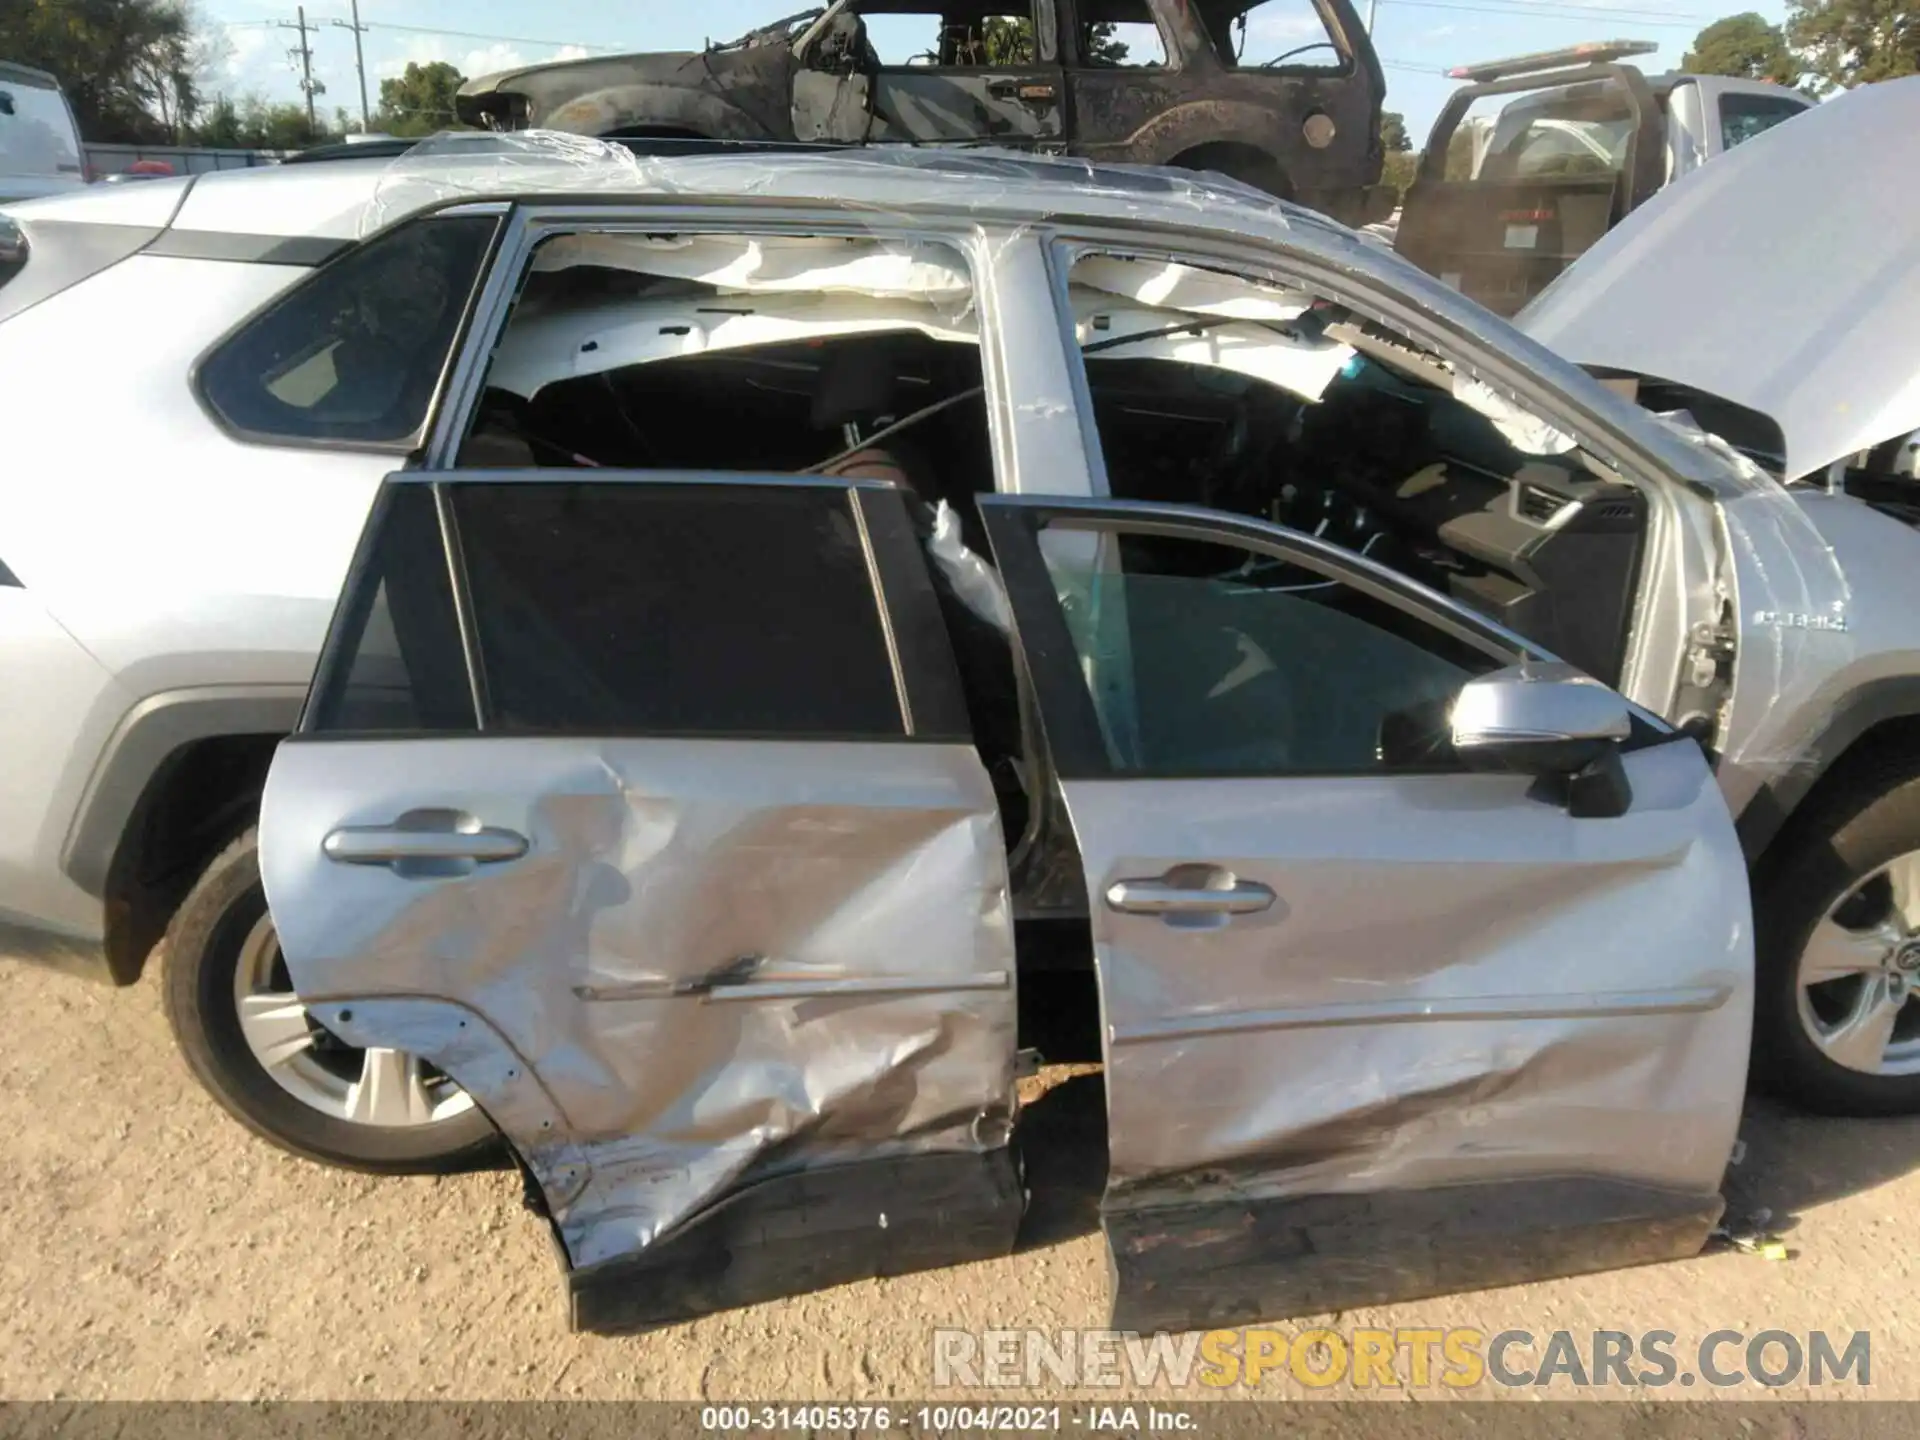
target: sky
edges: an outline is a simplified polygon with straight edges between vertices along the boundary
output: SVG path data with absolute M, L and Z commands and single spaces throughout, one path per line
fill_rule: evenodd
M 622 51 L 696 48 L 708 39 L 727 40 L 808 4 L 803 0 L 576 0 L 360 0 L 369 100 L 377 107 L 379 80 L 399 74 L 409 61 L 447 60 L 469 77 L 530 63 Z M 1403 112 L 1418 145 L 1455 82 L 1444 78 L 1449 66 L 1598 40 L 1636 39 L 1659 42 L 1663 49 L 1643 62 L 1650 72 L 1673 67 L 1701 27 L 1730 10 L 1756 8 L 1771 21 L 1781 19 L 1783 1 L 1699 0 L 1677 0 L 1680 9 L 1662 9 L 1662 0 L 1374 0 L 1373 35 L 1389 81 L 1386 108 Z M 228 52 L 217 68 L 214 89 L 281 100 L 300 99 L 295 4 L 266 0 L 200 0 L 205 19 L 225 38 Z M 344 108 L 357 119 L 359 98 L 348 0 L 306 0 L 315 78 L 326 87 L 319 106 Z M 1307 0 L 1268 0 L 1263 27 L 1271 36 L 1303 32 L 1310 17 Z M 1353 0 L 1365 20 L 1369 0 Z

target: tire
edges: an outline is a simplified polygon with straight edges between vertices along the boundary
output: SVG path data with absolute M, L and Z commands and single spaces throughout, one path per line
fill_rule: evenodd
M 270 1073 L 243 1031 L 237 992 L 241 970 L 264 935 L 272 946 L 271 926 L 258 867 L 256 831 L 248 830 L 211 863 L 173 918 L 166 937 L 162 999 L 167 1018 L 193 1076 L 226 1111 L 255 1134 L 287 1152 L 327 1165 L 379 1174 L 432 1174 L 473 1168 L 497 1159 L 498 1138 L 484 1114 L 441 1077 L 435 1079 L 448 1118 L 423 1118 L 396 1125 L 366 1123 L 323 1111 L 319 1088 L 303 1086 L 317 1097 L 311 1104 Z M 325 1081 L 336 1068 L 347 1075 L 358 1055 L 313 1026 L 318 1044 L 305 1048 L 298 1063 Z
M 1905 872 L 1901 857 L 1920 856 L 1920 765 L 1910 758 L 1885 759 L 1853 776 L 1790 829 L 1756 876 L 1756 985 L 1753 1071 L 1755 1086 L 1818 1114 L 1885 1116 L 1920 1113 L 1920 998 L 1908 998 L 1895 1012 L 1894 1047 L 1881 1050 L 1907 1073 L 1872 1073 L 1833 1059 L 1809 1026 L 1839 1026 L 1864 996 L 1848 977 L 1816 986 L 1802 1004 L 1801 966 L 1817 933 L 1830 939 L 1834 923 L 1869 940 L 1862 945 L 1888 957 L 1881 979 L 1862 973 L 1857 984 L 1891 986 L 1890 997 L 1919 996 L 1920 939 L 1880 941 L 1878 927 L 1897 923 L 1889 875 Z M 1899 926 L 1911 937 L 1918 927 L 1909 921 Z

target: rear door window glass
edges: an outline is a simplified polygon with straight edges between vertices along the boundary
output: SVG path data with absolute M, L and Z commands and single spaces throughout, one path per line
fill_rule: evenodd
M 479 483 L 453 487 L 452 503 L 472 606 L 489 730 L 550 733 L 653 734 L 735 737 L 894 739 L 906 734 L 902 706 L 865 541 L 850 493 L 842 487 L 615 483 Z
M 418 444 L 498 224 L 492 215 L 415 221 L 362 245 L 322 268 L 221 344 L 202 364 L 198 380 L 205 400 L 228 425 L 250 438 L 345 443 L 406 452 Z
M 476 729 L 476 716 L 434 493 L 427 484 L 390 484 L 377 502 L 320 664 L 302 731 L 310 733 L 390 734 L 464 732 Z

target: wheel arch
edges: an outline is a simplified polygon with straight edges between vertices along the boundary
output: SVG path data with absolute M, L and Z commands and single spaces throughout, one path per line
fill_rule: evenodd
M 301 686 L 199 688 L 151 696 L 133 709 L 115 731 L 84 792 L 61 855 L 62 869 L 77 886 L 103 900 L 108 968 L 116 985 L 131 985 L 140 978 L 148 953 L 163 935 L 172 913 L 208 863 L 254 820 L 273 750 L 296 725 L 305 694 Z
M 1293 183 L 1285 165 L 1277 156 L 1260 146 L 1241 140 L 1215 140 L 1183 149 L 1167 162 L 1170 166 L 1202 172 L 1214 172 L 1258 186 L 1283 199 L 1293 194 Z
M 1838 703 L 1807 748 L 1808 760 L 1788 766 L 1754 795 L 1737 819 L 1737 831 L 1750 866 L 1757 872 L 1783 855 L 1799 820 L 1816 811 L 1826 798 L 1842 793 L 1894 757 L 1910 755 L 1920 767 L 1920 676 L 1899 676 L 1868 682 L 1851 691 Z

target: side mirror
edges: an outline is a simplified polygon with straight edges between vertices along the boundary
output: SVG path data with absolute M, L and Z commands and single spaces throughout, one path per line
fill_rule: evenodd
M 1617 818 L 1627 813 L 1634 798 L 1619 746 L 1632 735 L 1632 713 L 1623 697 L 1567 665 L 1530 664 L 1503 670 L 1467 683 L 1456 698 L 1451 713 L 1452 747 L 1458 759 L 1470 769 L 1535 776 L 1534 799 L 1563 806 L 1574 819 Z
M 1468 768 L 1543 776 L 1576 774 L 1603 759 L 1632 734 L 1631 713 L 1625 698 L 1567 665 L 1532 664 L 1512 667 L 1469 681 L 1456 696 L 1451 713 L 1451 741 L 1454 752 Z

